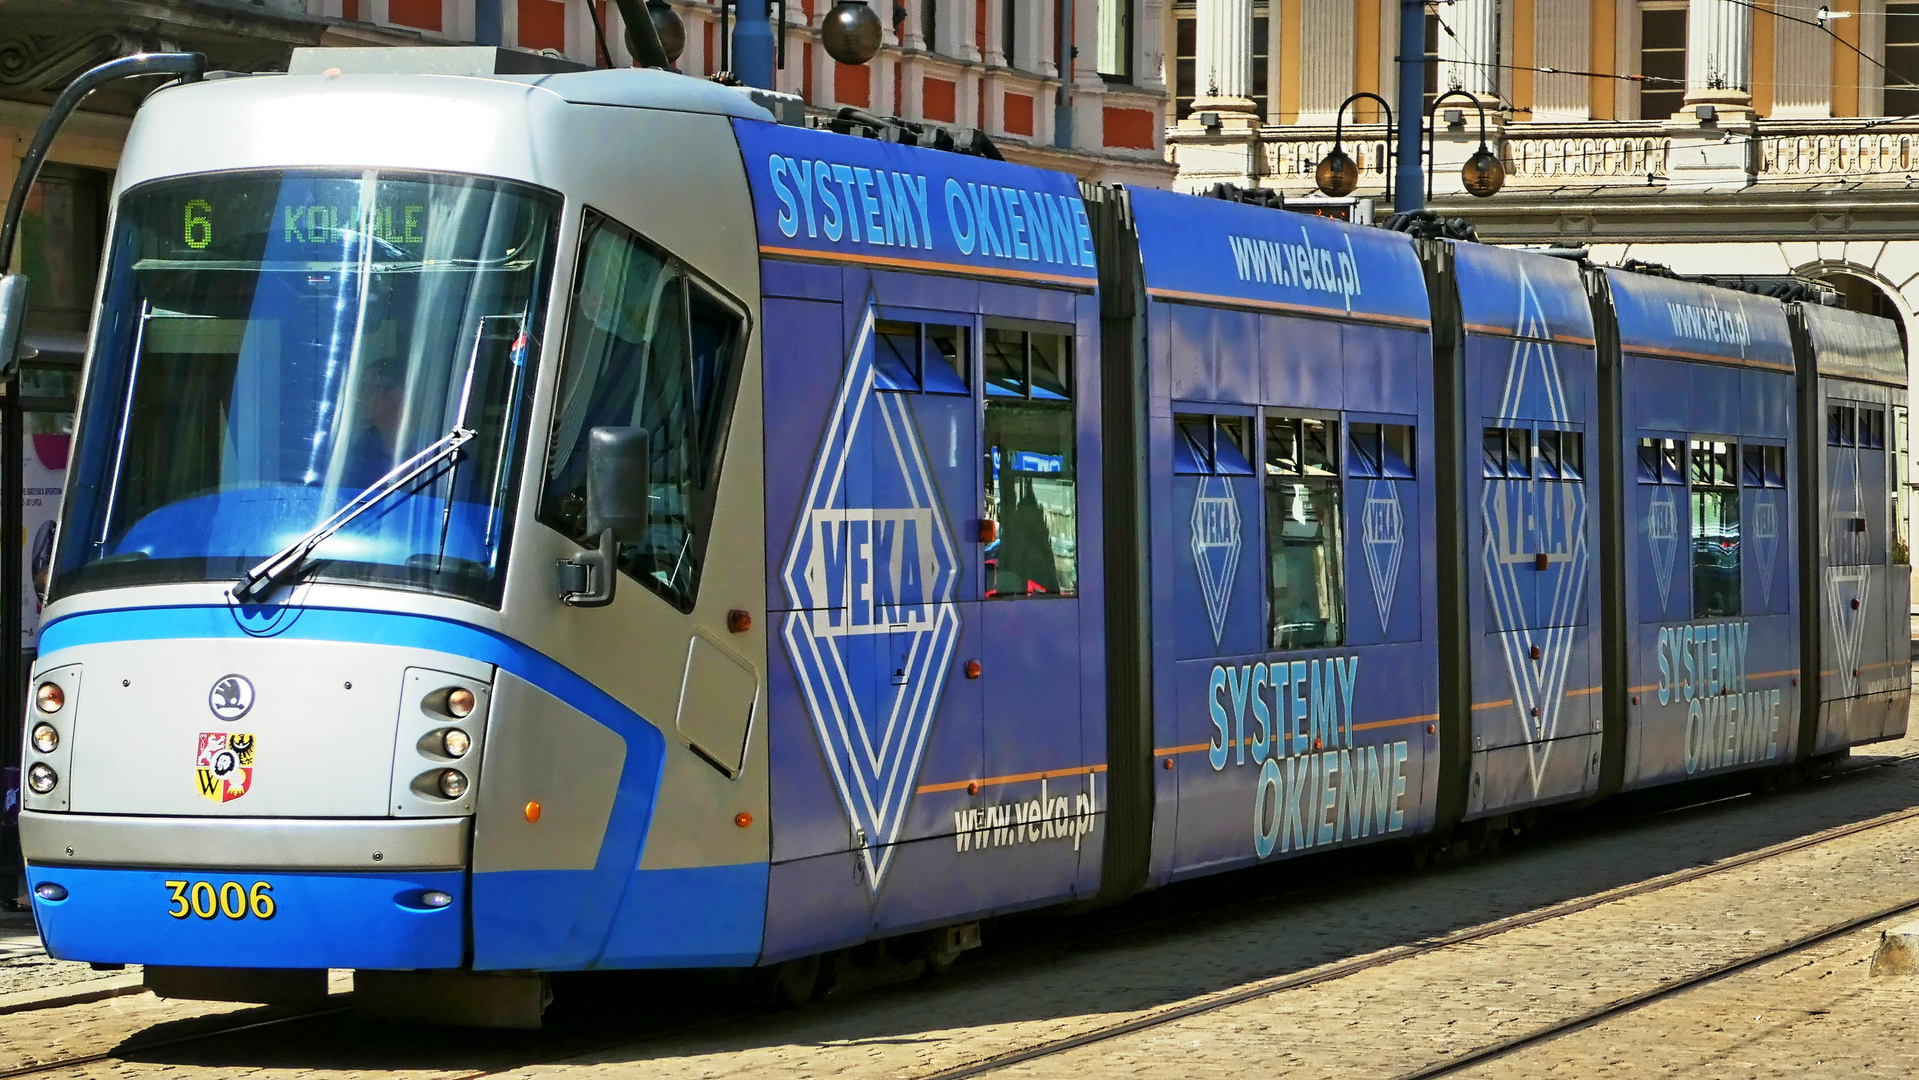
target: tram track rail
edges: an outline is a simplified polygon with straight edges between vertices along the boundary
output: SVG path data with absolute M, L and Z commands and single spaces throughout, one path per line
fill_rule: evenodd
M 1356 974 L 1687 883 L 1919 817 L 1919 805 L 1838 826 L 1723 859 L 1312 970 L 1263 979 L 1078 1034 L 1022 1047 L 920 1076 L 916 1080 L 963 1080 L 1195 1017 L 1278 993 L 1333 982 Z M 1395 1080 L 1415 1080 L 1443 1076 L 1594 1025 L 1616 1015 L 1919 908 L 1917 899 L 1833 925 L 1754 954 L 1407 1073 Z M 0 1080 L 38 1075 L 107 1062 L 135 1060 L 145 1052 L 218 1040 L 246 1032 L 286 1026 L 349 1013 L 351 993 L 338 995 L 324 1007 L 266 1018 L 248 1019 L 249 1008 L 229 1024 L 212 1017 L 198 1030 L 152 1039 L 131 1038 L 112 1048 L 0 1068 Z M 652 1032 L 631 1033 L 613 1039 L 565 1038 L 533 1055 L 511 1055 L 512 1060 L 451 1074 L 443 1080 L 479 1080 L 580 1055 L 641 1046 L 709 1031 L 738 1019 L 744 1012 L 730 1012 Z M 1831 769 L 1811 779 L 1823 781 L 1919 762 L 1919 751 Z M 1256 897 L 1214 905 L 1218 911 L 1268 905 L 1323 891 L 1324 884 L 1275 890 Z M 1731 796 L 1670 807 L 1612 822 L 1612 828 L 1672 813 L 1698 811 L 1745 796 Z M 975 974 L 1051 951 L 1058 946 L 1024 949 L 972 969 Z M 60 999 L 0 1010 L 0 1015 L 28 1013 L 92 1002 Z M 1186 918 L 1182 916 L 1139 919 L 1130 929 L 1143 932 Z M 1348 886 L 1396 875 L 1370 871 L 1342 881 Z
M 1919 899 L 1913 899 L 1842 921 L 1747 956 L 1618 999 L 1532 1030 L 1396 1076 L 1393 1080 L 1432 1080 L 1507 1056 L 1514 1052 L 1578 1032 L 1662 999 L 1669 998 L 1746 971 L 1884 921 L 1919 910 Z
M 920 1076 L 916 1080 L 963 1080 L 1157 1028 L 1283 992 L 1322 985 L 1413 958 L 1424 956 L 1699 880 L 1856 835 L 1919 818 L 1919 806 L 1824 830 L 1740 855 L 1482 924 L 1317 969 L 1264 979 L 1080 1033 L 1026 1046 Z M 1780 945 L 1608 1004 L 1569 1019 L 1428 1067 L 1439 1071 L 1410 1073 L 1399 1080 L 1444 1075 L 1602 1020 L 1688 988 L 1713 981 L 1897 915 L 1919 909 L 1919 898 L 1832 925 Z

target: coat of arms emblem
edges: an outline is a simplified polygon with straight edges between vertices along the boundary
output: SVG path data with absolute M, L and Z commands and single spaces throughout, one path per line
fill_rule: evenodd
M 196 760 L 196 784 L 199 794 L 210 801 L 223 804 L 237 799 L 246 794 L 250 787 L 254 772 L 255 735 L 248 733 L 204 732 L 199 734 Z

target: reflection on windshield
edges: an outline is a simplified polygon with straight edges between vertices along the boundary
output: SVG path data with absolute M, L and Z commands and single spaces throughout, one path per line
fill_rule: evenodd
M 550 268 L 555 200 L 515 185 L 468 178 L 353 174 L 225 174 L 150 185 L 126 196 L 122 207 L 53 586 L 57 594 L 122 584 L 231 579 L 318 527 L 400 464 L 461 427 L 477 433 L 468 444 L 313 549 L 311 578 L 396 585 L 497 603 L 530 371 Z

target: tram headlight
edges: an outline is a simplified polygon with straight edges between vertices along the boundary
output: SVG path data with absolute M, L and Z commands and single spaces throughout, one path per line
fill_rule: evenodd
M 445 701 L 447 713 L 456 719 L 461 719 L 471 714 L 475 706 L 476 700 L 472 691 L 463 687 L 456 687 L 447 691 Z
M 462 730 L 457 728 L 449 728 L 442 733 L 441 740 L 443 751 L 447 757 L 456 759 L 462 757 L 469 751 L 471 743 L 470 736 Z
M 36 763 L 28 769 L 27 780 L 28 786 L 35 794 L 44 795 L 49 793 L 57 786 L 58 777 L 54 769 L 44 763 Z
M 40 683 L 36 690 L 36 705 L 41 712 L 50 714 L 58 712 L 64 706 L 64 690 L 56 683 L 49 681 Z
M 45 723 L 40 723 L 33 728 L 31 734 L 31 742 L 35 750 L 43 754 L 51 753 L 59 746 L 59 736 L 57 731 L 52 725 Z
M 440 772 L 438 779 L 438 788 L 442 795 L 449 799 L 457 799 L 463 796 L 468 788 L 468 779 L 461 771 L 453 769 L 447 769 Z

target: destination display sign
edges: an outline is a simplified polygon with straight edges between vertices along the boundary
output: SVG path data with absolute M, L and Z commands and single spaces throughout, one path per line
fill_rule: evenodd
M 748 172 L 761 254 L 770 257 L 828 258 L 880 266 L 910 267 L 1091 287 L 1096 274 L 1091 228 L 1075 179 L 1069 175 L 981 158 L 736 118 L 734 124 Z
M 331 176 L 249 174 L 207 177 L 194 185 L 171 184 L 160 197 L 166 204 L 148 211 L 142 243 L 142 257 L 192 261 L 273 260 L 336 260 L 363 238 L 371 241 L 369 256 L 376 262 L 423 260 L 435 229 L 435 203 L 446 203 L 445 185 L 427 181 Z

